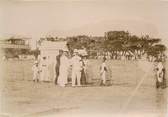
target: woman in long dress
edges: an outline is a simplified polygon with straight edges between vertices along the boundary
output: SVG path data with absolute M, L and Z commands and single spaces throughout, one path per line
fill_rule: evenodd
M 60 60 L 60 67 L 59 71 L 58 84 L 63 87 L 68 83 L 68 75 L 69 61 L 68 57 L 66 56 L 67 54 L 66 50 L 61 57 Z
M 87 62 L 86 57 L 83 56 L 82 59 L 82 65 L 81 78 L 81 83 L 82 85 L 86 85 L 87 83 L 86 69 Z
M 41 76 L 40 80 L 44 82 L 48 82 L 49 81 L 48 74 L 48 64 L 47 57 L 43 57 L 41 61 Z
M 157 65 L 156 70 L 157 81 L 156 82 L 156 88 L 163 87 L 163 82 L 164 72 L 164 68 L 162 63 L 161 60 L 160 60 Z

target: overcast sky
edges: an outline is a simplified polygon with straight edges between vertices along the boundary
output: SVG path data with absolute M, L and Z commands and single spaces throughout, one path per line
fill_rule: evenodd
M 104 35 L 104 32 L 110 30 L 127 30 L 133 34 L 141 35 L 148 34 L 153 37 L 158 37 L 163 38 L 164 42 L 166 42 L 168 35 L 168 1 L 164 0 L 160 1 L 161 0 L 1 0 L 1 7 L 0 15 L 1 19 L 0 26 L 1 24 L 0 32 L 0 36 L 3 37 L 9 35 L 20 35 L 30 37 L 34 39 L 38 39 L 40 37 L 48 35 L 55 36 L 68 36 L 82 34 L 93 35 L 97 35 L 99 36 Z

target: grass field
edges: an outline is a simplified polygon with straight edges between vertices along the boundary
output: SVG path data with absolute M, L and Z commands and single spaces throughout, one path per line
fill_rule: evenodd
M 144 68 L 139 67 L 141 63 L 139 63 L 136 61 L 120 61 L 116 60 L 114 61 L 107 61 L 108 70 L 107 77 L 108 80 L 111 80 L 111 83 L 115 85 L 136 85 L 146 72 L 147 70 L 144 66 Z M 32 80 L 32 72 L 31 68 L 33 63 L 33 61 L 10 61 L 3 63 L 5 64 L 3 68 L 5 74 L 7 74 L 9 75 L 5 75 L 4 78 L 8 80 L 28 80 L 26 81 Z M 101 64 L 101 60 L 89 60 L 87 67 L 87 81 L 90 83 L 95 83 L 99 81 L 100 80 L 100 76 L 99 69 Z M 150 69 L 144 82 L 143 81 L 143 85 L 152 86 L 156 85 L 155 84 L 155 79 L 153 69 Z M 152 63 L 148 62 L 147 61 L 147 66 L 153 66 Z M 8 73 L 5 73 L 6 72 Z
M 147 65 L 144 67 L 141 62 L 132 61 L 107 61 L 108 67 L 108 79 L 112 80 L 112 85 L 104 87 L 98 86 L 99 74 L 99 68 L 101 61 L 95 60 L 89 60 L 88 69 L 87 68 L 88 77 L 88 81 L 94 84 L 91 86 L 74 88 L 70 87 L 61 88 L 63 87 L 56 86 L 52 83 L 32 83 L 32 73 L 31 68 L 33 61 L 6 61 L 1 64 L 3 67 L 1 87 L 1 111 L 2 115 L 12 115 L 9 117 L 49 117 L 62 116 L 73 117 L 79 115 L 86 115 L 90 117 L 91 115 L 104 116 L 114 116 L 122 115 L 130 117 L 130 115 L 134 115 L 136 117 L 164 117 L 166 110 L 166 89 L 162 90 L 163 89 L 155 90 L 155 80 L 153 70 L 147 68 L 152 68 L 152 63 L 144 63 Z M 140 81 L 147 72 L 145 79 L 140 87 L 130 102 L 126 107 L 124 106 L 127 102 L 130 96 Z

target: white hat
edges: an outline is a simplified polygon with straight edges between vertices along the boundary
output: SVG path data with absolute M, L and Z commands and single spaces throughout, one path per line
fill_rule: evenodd
M 67 52 L 69 50 L 67 49 L 63 49 L 64 52 Z
M 74 49 L 74 53 L 78 53 L 78 50 L 76 49 Z
M 38 64 L 38 61 L 35 61 L 34 64 Z

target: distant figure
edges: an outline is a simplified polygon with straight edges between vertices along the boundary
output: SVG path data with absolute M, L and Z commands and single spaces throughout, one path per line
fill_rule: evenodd
M 74 55 L 71 60 L 72 70 L 72 86 L 76 86 L 76 79 L 77 81 L 77 86 L 81 86 L 81 76 L 82 66 L 81 57 L 79 55 L 77 50 L 75 48 L 74 53 Z
M 101 84 L 99 85 L 104 85 L 102 86 L 106 85 L 106 74 L 107 70 L 106 63 L 106 58 L 104 56 L 103 61 L 100 67 L 100 72 L 101 80 Z
M 42 70 L 41 75 L 41 81 L 47 81 L 48 82 L 49 81 L 48 74 L 48 66 L 46 58 L 47 57 L 43 57 L 41 61 L 41 72 Z
M 2 60 L 7 60 L 6 56 L 4 56 L 3 55 Z
M 64 51 L 61 57 L 60 58 L 60 63 L 59 72 L 58 81 L 58 85 L 63 86 L 61 87 L 65 87 L 65 86 L 68 82 L 68 72 L 69 64 L 69 60 L 67 56 L 67 51 L 64 50 Z
M 32 68 L 33 72 L 33 81 L 35 82 L 39 82 L 40 72 L 38 61 L 34 61 L 36 62 L 34 63 Z
M 63 53 L 63 50 L 59 50 L 59 55 L 56 56 L 56 62 L 55 71 L 56 75 L 55 80 L 55 84 L 57 84 L 59 73 L 60 63 L 60 59 Z
M 156 67 L 156 78 L 157 76 L 156 85 L 157 89 L 158 88 L 163 86 L 163 82 L 164 72 L 164 68 L 161 60 L 159 60 Z

